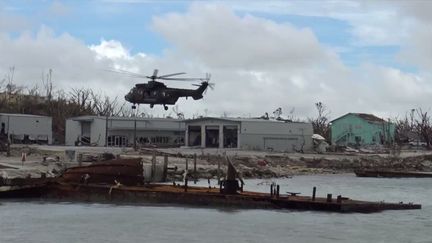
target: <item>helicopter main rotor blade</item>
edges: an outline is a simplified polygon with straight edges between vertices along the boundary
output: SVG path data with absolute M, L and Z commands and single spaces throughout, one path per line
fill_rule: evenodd
M 176 73 L 164 75 L 158 77 L 159 79 L 164 78 L 165 78 L 178 75 L 187 74 L 184 72 L 178 72 L 180 73 Z
M 157 78 L 162 80 L 177 81 L 193 81 L 202 80 L 199 78 L 159 78 L 161 77 Z
M 112 69 L 107 69 L 104 71 L 107 71 L 121 74 L 131 76 L 129 77 L 143 78 L 147 78 L 146 76 L 132 72 L 124 70 Z

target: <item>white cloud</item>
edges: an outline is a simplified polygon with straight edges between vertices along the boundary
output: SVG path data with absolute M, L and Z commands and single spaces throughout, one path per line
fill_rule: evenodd
M 19 85 L 26 86 L 41 85 L 41 74 L 51 69 L 53 70 L 53 81 L 55 86 L 59 88 L 67 88 L 88 87 L 93 88 L 97 91 L 102 91 L 111 95 L 119 95 L 117 91 L 126 91 L 126 85 L 120 84 L 113 75 L 103 70 L 114 66 L 114 59 L 98 59 L 97 54 L 88 47 L 81 41 L 67 34 L 55 35 L 51 30 L 46 27 L 42 27 L 35 35 L 24 33 L 18 37 L 13 38 L 5 34 L 0 35 L 0 53 L 2 53 L 0 60 L 0 74 L 6 74 L 9 67 L 15 66 L 15 82 Z M 141 62 L 143 58 L 141 56 L 133 60 L 137 63 Z M 120 89 L 111 89 L 116 86 Z
M 107 41 L 103 39 L 102 39 L 100 44 L 98 45 L 90 45 L 90 49 L 96 53 L 98 59 L 105 59 L 103 58 L 112 59 L 122 59 L 131 60 L 131 57 L 129 52 L 130 51 L 123 47 L 123 46 L 119 41 L 111 40 Z
M 272 21 L 248 15 L 241 17 L 235 15 L 233 11 L 221 5 L 210 5 L 194 4 L 186 14 L 180 14 L 174 13 L 154 18 L 154 29 L 160 33 L 185 55 L 192 56 L 212 67 L 251 69 L 251 70 L 271 68 L 290 68 L 316 64 L 321 62 L 327 57 L 325 51 L 319 43 L 314 34 L 308 29 L 298 29 L 289 24 L 278 24 Z

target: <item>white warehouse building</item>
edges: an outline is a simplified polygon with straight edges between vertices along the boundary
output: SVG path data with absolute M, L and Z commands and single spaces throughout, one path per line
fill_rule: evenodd
M 313 128 L 311 123 L 295 122 L 289 122 L 273 120 L 257 119 L 229 118 L 216 118 L 207 117 L 203 118 L 186 120 L 186 124 L 185 145 L 189 147 L 214 148 L 235 148 L 247 150 L 260 150 L 286 152 L 307 151 L 312 150 L 313 143 L 312 142 Z
M 24 114 L 0 113 L 0 119 L 1 129 L 0 133 L 7 135 L 12 143 L 28 143 L 51 144 L 52 142 L 52 118 L 47 116 Z
M 183 120 L 168 118 L 151 118 L 129 117 L 115 117 L 93 116 L 82 116 L 66 119 L 65 145 L 85 145 L 121 147 L 134 146 L 134 136 L 138 145 L 176 146 L 184 145 L 184 140 L 185 126 Z

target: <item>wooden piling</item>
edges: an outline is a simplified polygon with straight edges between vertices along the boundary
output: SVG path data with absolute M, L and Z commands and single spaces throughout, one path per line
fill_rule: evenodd
M 194 184 L 198 183 L 197 182 L 197 154 L 195 153 L 193 157 L 193 170 Z
M 10 142 L 8 142 L 7 145 L 7 151 L 6 156 L 9 157 L 10 157 Z
M 188 180 L 186 177 L 184 187 L 184 192 L 187 192 L 188 186 Z
M 154 181 L 155 177 L 156 161 L 156 152 L 154 149 L 151 162 L 152 163 L 151 166 L 151 181 Z
M 327 194 L 327 200 L 325 200 L 329 203 L 332 202 L 332 194 Z
M 270 196 L 273 196 L 273 182 L 270 186 Z
M 218 184 L 219 186 L 221 184 L 220 177 L 221 177 L 220 174 L 221 166 L 221 162 L 220 161 L 222 160 L 218 160 L 217 174 Z
M 312 197 L 312 201 L 315 201 L 316 195 L 316 187 L 313 187 Z
M 279 197 L 280 191 L 280 185 L 277 185 L 276 188 L 276 197 Z
M 78 166 L 82 166 L 83 154 L 82 153 L 78 153 L 77 159 L 78 163 Z
M 168 164 L 168 155 L 165 154 L 164 157 L 163 172 L 163 176 L 162 180 L 165 181 L 167 180 L 167 176 Z

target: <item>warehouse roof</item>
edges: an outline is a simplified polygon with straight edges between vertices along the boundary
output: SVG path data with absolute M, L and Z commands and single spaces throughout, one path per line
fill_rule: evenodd
M 11 113 L 0 113 L 0 116 L 10 116 L 21 117 L 25 117 L 42 118 L 50 118 L 49 116 L 37 115 L 27 114 Z
M 239 122 L 266 122 L 285 123 L 305 123 L 303 122 L 296 122 L 280 120 L 271 119 L 255 118 L 243 118 L 237 117 L 239 118 L 221 117 L 222 118 L 216 117 L 199 117 L 201 118 L 191 119 L 184 120 L 187 122 L 209 120 L 212 120 L 230 121 Z
M 184 120 L 172 118 L 158 118 L 130 117 L 117 117 L 111 116 L 107 118 L 110 120 L 127 120 L 125 121 L 136 120 L 155 121 L 175 121 L 179 122 L 184 121 Z M 69 118 L 69 119 L 77 121 L 92 121 L 95 119 L 104 119 L 105 121 L 106 117 L 104 116 L 86 115 L 84 116 L 75 117 Z

